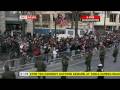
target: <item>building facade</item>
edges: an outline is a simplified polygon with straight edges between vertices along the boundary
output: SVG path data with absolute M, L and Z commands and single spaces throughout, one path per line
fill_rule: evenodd
M 100 21 L 98 22 L 93 22 L 92 21 L 93 25 L 92 27 L 93 27 L 97 30 L 101 30 L 101 29 L 105 30 L 103 29 L 106 27 L 107 28 L 105 29 L 114 30 L 114 29 L 119 30 L 120 28 L 120 11 L 106 11 L 106 13 L 105 15 L 105 11 L 81 11 L 79 16 L 82 15 L 89 15 L 87 16 L 92 15 L 96 15 L 100 16 Z M 73 23 L 73 27 L 72 26 L 72 12 L 70 11 L 55 11 L 57 12 L 53 11 L 47 11 L 49 12 L 44 11 L 40 11 L 40 19 L 39 23 L 37 23 L 35 24 L 39 26 L 39 25 L 42 27 L 35 27 L 38 28 L 54 28 L 55 26 L 53 18 L 56 14 L 62 13 L 63 16 L 67 18 L 68 22 L 69 23 L 65 26 L 61 27 L 58 26 L 57 28 L 72 28 L 70 27 L 74 28 L 75 28 L 74 25 L 74 21 Z M 79 21 L 78 28 L 81 29 L 89 29 L 91 27 L 90 24 L 91 22 L 81 22 L 80 18 Z M 104 16 L 106 15 L 106 17 Z M 104 27 L 104 25 L 106 26 Z
M 94 23 L 94 25 L 97 30 L 104 29 L 104 23 L 106 27 L 106 29 L 113 30 L 119 30 L 120 28 L 120 11 L 109 11 L 109 14 L 106 10 L 106 14 L 105 14 L 105 11 L 102 11 L 97 13 L 101 18 L 100 22 L 98 22 Z M 103 20 L 105 19 L 105 15 L 106 15 L 106 19 L 107 20 Z
M 69 28 L 75 28 L 75 26 L 73 20 L 73 13 L 70 11 L 0 11 L 0 31 L 2 32 L 14 30 L 20 31 L 21 30 L 25 32 L 31 32 L 29 33 L 33 34 L 33 30 L 36 29 L 41 29 L 45 28 L 54 29 L 55 27 L 55 18 L 59 15 L 57 14 L 61 14 L 67 21 L 67 24 L 61 27 L 62 26 L 57 25 L 56 27 L 57 29 L 62 28 L 62 29 Z M 78 26 L 79 29 L 89 29 L 91 27 L 90 24 L 91 23 L 92 23 L 92 27 L 94 27 L 94 29 L 99 30 L 104 29 L 105 27 L 103 26 L 107 26 L 106 27 L 106 29 L 115 30 L 113 29 L 119 30 L 120 28 L 120 11 L 109 11 L 109 14 L 107 10 L 106 12 L 107 12 L 105 15 L 105 11 L 80 11 L 79 16 L 82 15 L 99 15 L 100 17 L 100 21 L 98 22 L 81 22 L 80 18 L 77 20 L 79 21 Z M 25 14 L 30 15 L 37 15 L 39 17 L 36 21 L 32 22 L 26 20 L 22 20 L 18 17 L 21 15 L 24 15 L 22 14 L 27 15 Z M 105 20 L 105 16 L 106 14 L 106 18 Z

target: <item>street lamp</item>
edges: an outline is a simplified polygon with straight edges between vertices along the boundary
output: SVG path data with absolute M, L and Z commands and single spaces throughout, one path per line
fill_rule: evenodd
M 104 32 L 106 29 L 106 11 L 104 11 L 104 16 L 105 14 L 104 19 Z
M 75 36 L 78 37 L 78 27 L 79 15 L 79 11 L 72 11 L 73 19 L 74 17 L 75 27 Z
M 33 18 L 33 31 L 35 28 L 35 20 Z M 36 12 L 34 10 L 32 14 L 35 15 L 36 15 Z

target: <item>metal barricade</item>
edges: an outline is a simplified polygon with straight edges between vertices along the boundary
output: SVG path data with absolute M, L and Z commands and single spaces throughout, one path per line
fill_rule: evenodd
M 56 59 L 53 58 L 53 53 L 44 54 L 46 58 L 47 57 L 48 58 L 48 62 L 47 65 L 52 65 L 53 64 L 60 63 L 62 59 L 61 55 L 62 56 L 63 55 L 67 55 L 70 59 L 74 61 L 75 60 L 77 60 L 81 58 L 82 56 L 83 58 L 85 54 L 84 50 L 82 51 L 78 51 L 70 52 L 72 51 L 68 52 L 69 51 L 62 52 L 58 52 L 57 55 Z M 3 68 L 6 64 L 7 65 L 10 67 L 10 70 L 15 71 L 20 71 L 31 69 L 36 67 L 34 67 L 35 61 L 33 62 L 31 59 L 30 62 L 26 63 L 24 63 L 24 59 L 23 58 L 19 58 L 17 59 L 8 60 L 4 63 Z M 95 52 L 95 56 L 97 54 L 99 54 Z M 73 53 L 76 52 L 78 53 Z M 109 52 L 108 50 L 107 52 Z
M 29 66 L 34 65 L 34 63 L 23 63 L 23 59 L 21 58 L 17 59 L 8 60 L 4 63 L 3 68 L 7 65 L 8 67 L 9 65 L 10 70 L 15 71 L 19 70 L 24 69 Z
M 8 65 L 11 70 L 14 71 L 28 69 L 34 68 L 35 60 L 36 57 L 32 57 L 34 58 L 34 60 L 30 59 L 29 61 L 29 57 L 23 57 L 16 59 L 8 60 L 4 63 L 3 67 L 6 65 Z M 73 55 L 72 52 L 64 51 L 66 52 L 59 52 L 57 53 L 57 57 L 55 58 L 53 58 L 53 53 L 44 54 L 45 58 L 44 56 L 46 62 L 46 56 L 48 60 L 47 62 L 47 66 L 48 65 L 52 63 L 57 63 L 61 62 L 62 58 L 61 56 L 63 55 L 63 54 L 68 56 L 70 60 L 71 58 L 72 60 L 81 58 L 81 53 L 80 52 L 76 54 L 74 53 Z

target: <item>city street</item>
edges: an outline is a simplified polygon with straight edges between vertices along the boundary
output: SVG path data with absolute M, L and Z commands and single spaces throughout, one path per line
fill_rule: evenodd
M 27 79 L 36 79 L 39 77 L 20 77 L 18 72 L 32 72 L 39 71 L 56 72 L 67 71 L 67 68 L 61 66 L 68 66 L 68 72 L 84 72 L 90 70 L 90 62 L 91 64 L 91 71 L 94 72 L 98 71 L 98 65 L 103 61 L 105 56 L 104 72 L 119 72 L 120 70 L 120 15 L 120 11 L 1 11 L 0 14 L 0 51 L 0 78 L 6 79 L 7 78 Z M 95 79 L 98 77 L 66 77 L 69 79 Z M 59 79 L 62 77 L 45 77 L 48 79 Z M 104 77 L 111 79 L 120 78 L 120 77 Z M 116 60 L 117 53 L 118 55 L 116 64 L 113 57 L 114 56 Z M 44 62 L 44 63 L 37 61 L 37 59 Z M 99 71 L 103 71 L 100 67 Z M 106 49 L 106 54 L 104 53 Z M 69 57 L 69 62 L 67 61 Z M 85 68 L 87 64 L 87 69 Z M 92 54 L 92 50 L 93 52 L 93 57 Z M 99 48 L 99 50 L 95 49 Z M 118 49 L 119 46 L 119 51 Z M 113 53 L 114 50 L 114 55 Z M 100 54 L 100 59 L 99 57 Z
M 108 71 L 113 72 L 118 71 L 119 73 L 120 69 L 120 52 L 118 58 L 118 59 L 116 63 L 113 63 L 113 59 L 112 54 L 113 49 L 108 49 L 110 50 L 107 50 L 105 62 L 104 71 Z M 85 71 L 86 69 L 86 65 L 85 67 L 84 60 L 85 62 L 84 58 L 80 58 L 82 59 L 78 59 L 70 61 L 70 65 L 69 66 L 68 71 L 79 71 L 77 72 L 81 71 Z M 55 63 L 57 64 L 52 64 L 47 67 L 47 71 L 51 71 L 55 72 L 54 71 L 58 72 L 61 71 L 62 67 L 61 68 L 61 63 Z M 97 65 L 99 64 L 99 60 L 98 53 L 96 56 L 95 54 L 92 60 L 92 64 L 91 65 L 92 71 L 96 71 L 97 69 Z M 94 79 L 97 77 L 67 77 L 70 79 Z M 25 79 L 37 79 L 37 77 L 19 77 L 18 74 L 18 72 L 16 72 L 16 76 L 18 76 L 17 78 L 20 79 L 24 78 Z M 60 77 L 47 77 L 47 79 L 60 79 Z M 105 77 L 107 80 L 107 78 L 111 79 L 115 79 L 120 78 L 120 77 Z M 23 70 L 26 71 L 36 71 L 36 69 L 34 68 L 27 70 Z

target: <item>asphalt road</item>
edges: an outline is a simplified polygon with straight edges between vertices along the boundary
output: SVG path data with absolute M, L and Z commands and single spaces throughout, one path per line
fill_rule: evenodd
M 105 51 L 107 51 L 105 61 L 104 71 L 112 71 L 110 72 L 116 71 L 120 71 L 120 53 L 119 51 L 117 62 L 115 63 L 113 63 L 113 59 L 112 55 L 113 51 L 113 48 L 108 49 Z M 83 57 L 80 58 L 80 57 L 76 58 L 72 58 L 69 63 L 68 71 L 76 71 L 80 72 L 81 71 L 85 71 L 86 69 L 85 62 L 85 58 Z M 93 53 L 95 54 L 94 55 L 92 59 L 91 66 L 91 71 L 95 71 L 97 70 L 97 66 L 100 62 L 99 61 L 99 52 L 97 51 Z M 61 62 L 57 62 L 59 63 L 53 63 L 47 66 L 47 71 L 53 71 L 51 72 L 58 71 L 56 72 L 62 71 L 62 66 Z M 34 65 L 31 65 L 27 67 L 19 71 L 36 71 L 36 68 L 35 70 Z M 73 79 L 96 79 L 96 77 L 68 77 L 66 78 Z M 21 77 L 17 74 L 20 72 L 16 72 L 16 75 L 18 79 L 37 79 L 37 77 Z M 2 67 L 4 62 L 0 62 L 0 69 L 1 73 L 3 72 Z M 60 77 L 45 77 L 48 79 L 60 79 Z M 104 78 L 112 79 L 116 79 L 120 78 L 120 77 L 106 77 Z
M 120 69 L 120 53 L 119 51 L 117 62 L 115 63 L 113 63 L 113 59 L 112 55 L 113 51 L 113 48 L 109 48 L 111 49 L 107 49 L 106 57 L 105 58 L 105 62 L 104 71 L 109 71 L 113 72 L 118 71 L 119 73 Z M 80 72 L 81 71 L 85 71 L 86 69 L 86 67 L 84 63 L 85 61 L 84 57 L 76 59 L 73 59 L 71 60 L 69 66 L 68 71 L 76 71 Z M 99 58 L 98 54 L 99 56 L 98 52 L 95 52 L 95 54 L 92 59 L 91 66 L 91 71 L 95 71 L 97 70 L 97 66 L 100 62 L 99 63 Z M 49 65 L 48 64 L 47 71 L 51 71 L 55 72 L 53 71 L 59 71 L 57 72 L 61 71 L 62 68 L 61 65 L 62 67 L 61 63 L 58 63 Z M 98 77 L 66 77 L 69 79 L 95 79 Z M 18 72 L 16 72 L 16 75 L 18 79 L 37 79 L 37 77 L 20 77 L 18 76 Z M 120 77 L 104 77 L 107 79 L 119 79 Z M 45 77 L 48 79 L 60 79 L 60 77 Z M 37 71 L 35 70 L 37 69 L 33 68 L 28 70 L 22 70 L 25 71 Z

